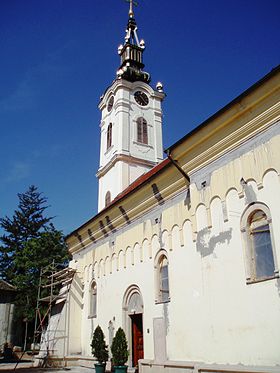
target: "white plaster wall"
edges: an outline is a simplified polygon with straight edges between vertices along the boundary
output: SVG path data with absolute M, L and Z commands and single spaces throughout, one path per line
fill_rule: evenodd
M 128 187 L 128 178 L 125 174 L 121 162 L 117 162 L 106 174 L 99 179 L 99 183 L 98 204 L 98 211 L 105 207 L 105 197 L 107 192 L 110 191 L 111 195 L 111 201 L 123 190 L 123 186 L 126 181 Z
M 125 327 L 123 307 L 123 296 L 130 285 L 135 284 L 139 287 L 143 298 L 144 306 L 143 326 L 145 359 L 154 358 L 153 319 L 157 317 L 164 317 L 167 329 L 167 355 L 170 360 L 181 361 L 202 361 L 206 363 L 260 365 L 273 366 L 280 363 L 279 347 L 280 343 L 280 286 L 279 279 L 250 284 L 246 283 L 244 246 L 240 229 L 240 219 L 246 206 L 252 198 L 266 204 L 271 211 L 274 241 L 276 250 L 278 266 L 280 258 L 280 192 L 279 175 L 277 171 L 266 167 L 265 155 L 267 151 L 263 145 L 218 168 L 211 173 L 210 185 L 198 190 L 196 185 L 191 184 L 192 200 L 193 205 L 189 211 L 183 202 L 184 194 L 161 208 L 162 218 L 158 224 L 154 223 L 154 212 L 149 216 L 142 217 L 136 225 L 131 225 L 115 235 L 116 247 L 109 247 L 108 242 L 93 247 L 95 260 L 99 265 L 98 276 L 95 271 L 98 293 L 97 319 L 87 319 L 87 297 L 89 293 L 85 291 L 81 339 L 83 343 L 83 353 L 90 354 L 90 336 L 98 323 L 102 327 L 108 341 L 108 325 L 111 320 L 116 329 L 120 326 Z M 161 247 L 167 249 L 169 264 L 170 288 L 170 302 L 166 304 L 155 304 L 155 293 L 154 258 Z M 240 188 L 240 179 L 244 174 L 251 192 L 249 194 Z M 92 265 L 92 255 L 80 253 L 80 261 Z M 110 266 L 112 274 L 102 269 L 107 257 L 111 262 Z M 276 153 L 278 144 L 271 141 L 269 154 Z M 77 319 L 81 318 L 81 312 L 77 306 L 73 311 Z M 255 173 L 262 173 L 262 180 L 254 181 Z M 251 160 L 256 159 L 255 154 L 261 162 L 253 167 Z

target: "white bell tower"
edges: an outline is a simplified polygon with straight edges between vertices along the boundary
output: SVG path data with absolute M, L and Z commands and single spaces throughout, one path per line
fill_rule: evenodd
M 142 55 L 145 48 L 144 40 L 138 41 L 137 28 L 132 7 L 132 1 L 130 1 L 129 17 L 124 44 L 119 46 L 118 51 L 121 58 L 121 64 L 115 80 L 102 96 L 99 105 L 102 115 L 100 126 L 101 130 L 100 163 L 97 175 L 99 183 L 98 211 L 102 210 L 121 192 L 140 176 L 148 171 L 162 160 L 163 147 L 162 142 L 162 113 L 161 104 L 165 96 L 160 82 L 155 90 L 149 85 L 150 75 L 143 71 Z

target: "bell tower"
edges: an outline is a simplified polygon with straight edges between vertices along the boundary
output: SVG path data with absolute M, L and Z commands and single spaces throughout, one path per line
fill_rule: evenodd
M 158 83 L 155 90 L 149 84 L 151 80 L 150 74 L 144 71 L 143 54 L 145 47 L 145 43 L 143 39 L 139 41 L 137 33 L 137 26 L 134 16 L 132 0 L 130 0 L 129 18 L 128 20 L 124 44 L 119 46 L 118 51 L 121 61 L 116 78 L 103 94 L 100 101 L 99 106 L 102 116 L 100 125 L 101 131 L 100 156 L 100 162 L 97 174 L 99 181 L 98 211 L 102 210 L 121 192 L 140 176 L 148 171 L 162 160 L 163 147 L 162 142 L 162 112 L 161 105 L 165 95 L 162 84 Z

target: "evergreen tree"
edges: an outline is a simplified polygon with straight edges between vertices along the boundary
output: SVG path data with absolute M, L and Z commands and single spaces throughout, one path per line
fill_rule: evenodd
M 31 185 L 25 193 L 18 194 L 19 202 L 18 207 L 11 218 L 5 217 L 0 219 L 0 227 L 4 230 L 4 234 L 0 238 L 2 245 L 0 248 L 0 277 L 17 287 L 16 309 L 19 320 L 27 319 L 30 321 L 34 319 L 40 273 L 40 269 L 54 262 L 67 265 L 68 256 L 66 246 L 62 232 L 57 231 L 51 221 L 54 218 L 46 216 L 47 202 L 47 198 L 42 195 L 35 186 Z

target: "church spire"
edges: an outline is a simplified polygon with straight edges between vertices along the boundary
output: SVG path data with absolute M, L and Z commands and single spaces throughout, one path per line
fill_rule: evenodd
M 145 48 L 145 43 L 142 38 L 139 43 L 137 32 L 137 26 L 136 21 L 134 17 L 133 5 L 138 5 L 134 0 L 125 0 L 130 3 L 129 12 L 129 18 L 128 20 L 124 45 L 120 45 L 118 48 L 118 53 L 121 58 L 121 64 L 117 72 L 117 79 L 124 79 L 132 82 L 137 81 L 142 81 L 148 83 L 150 82 L 150 74 L 141 70 L 144 68 L 142 55 Z

